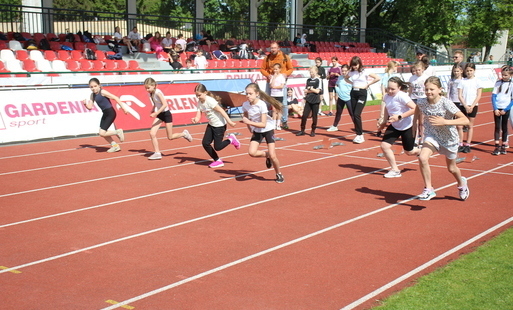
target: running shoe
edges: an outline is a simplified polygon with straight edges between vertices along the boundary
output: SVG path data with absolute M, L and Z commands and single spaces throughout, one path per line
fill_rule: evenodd
M 191 134 L 190 134 L 188 130 L 184 130 L 183 133 L 184 134 L 183 138 L 187 140 L 188 142 L 192 142 L 193 139 Z
M 222 160 L 221 159 L 217 159 L 219 160 L 212 162 L 209 166 L 209 168 L 219 168 L 224 166 L 224 164 Z
M 330 112 L 326 115 L 328 116 L 332 116 L 335 115 L 331 112 Z
M 463 153 L 469 153 L 471 152 L 470 145 L 465 145 L 463 151 Z
M 365 140 L 363 136 L 364 135 L 355 135 L 357 136 L 353 139 L 353 143 L 361 144 L 361 143 L 365 142 Z
M 117 129 L 116 131 L 116 135 L 117 135 L 120 141 L 120 142 L 124 142 L 125 139 L 123 129 Z
M 109 153 L 119 152 L 121 149 L 119 145 L 114 145 L 116 146 L 113 146 L 106 151 Z
M 279 174 L 276 174 L 276 180 L 275 178 L 276 183 L 282 183 L 284 182 L 284 178 L 282 174 L 281 173 L 277 173 Z
M 315 131 L 311 131 L 310 135 L 311 137 L 315 137 L 316 136 Z
M 148 160 L 158 160 L 162 159 L 162 156 L 160 152 L 157 152 L 153 153 L 149 158 L 148 156 Z
M 296 133 L 296 136 L 301 136 L 305 135 L 305 132 L 303 131 L 298 131 L 300 132 Z
M 464 186 L 458 187 L 459 195 L 460 199 L 464 200 L 468 199 L 469 195 L 470 195 L 470 191 L 469 191 L 467 179 L 465 177 L 461 177 L 463 185 Z
M 287 123 L 288 122 L 282 122 L 281 124 L 281 128 L 284 129 L 289 129 L 289 127 Z
M 460 153 L 464 152 L 465 148 L 463 145 L 459 145 L 458 147 L 458 151 L 456 151 Z
M 430 189 L 425 188 L 421 194 L 416 197 L 420 200 L 429 200 L 435 197 L 436 196 L 436 192 L 432 188 Z
M 280 125 L 276 125 L 276 130 L 282 130 L 282 127 Z
M 494 155 L 499 155 L 501 152 L 501 148 L 498 146 L 496 146 L 494 150 L 491 154 Z
M 329 132 L 334 132 L 338 131 L 338 128 L 335 126 L 331 126 L 326 130 Z
M 385 174 L 383 175 L 385 179 L 386 178 L 397 178 L 402 176 L 401 173 L 401 171 L 391 170 L 389 171 Z
M 507 150 L 505 149 L 508 148 L 504 145 L 502 145 L 500 149 L 500 154 L 505 155 L 507 154 Z
M 266 166 L 267 168 L 271 168 L 272 166 L 272 161 L 268 156 L 266 159 Z
M 237 150 L 240 149 L 241 145 L 241 144 L 234 134 L 230 134 L 228 137 L 228 139 L 232 142 L 229 144 L 232 144 Z

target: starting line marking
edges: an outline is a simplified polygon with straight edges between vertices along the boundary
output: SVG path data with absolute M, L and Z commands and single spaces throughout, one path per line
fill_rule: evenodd
M 8 268 L 10 267 L 0 266 L 0 269 L 3 270 L 9 270 L 7 271 L 15 274 L 18 274 L 23 273 L 21 271 L 13 269 Z
M 106 300 L 105 302 L 110 304 L 115 305 L 119 304 L 119 302 L 112 300 Z M 129 309 L 135 309 L 135 307 L 127 305 L 123 305 L 119 307 L 122 307 L 120 308 Z

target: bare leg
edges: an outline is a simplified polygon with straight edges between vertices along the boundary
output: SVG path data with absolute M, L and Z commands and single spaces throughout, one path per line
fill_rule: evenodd
M 432 145 L 428 143 L 424 143 L 419 156 L 419 164 L 421 173 L 425 186 L 425 188 L 432 188 L 431 170 L 430 169 L 429 162 L 430 156 L 434 153 L 435 149 Z
M 384 154 L 384 155 L 388 162 L 391 167 L 391 170 L 398 171 L 399 171 L 399 169 L 396 163 L 394 152 L 392 148 L 392 145 L 386 142 L 381 142 L 381 148 Z

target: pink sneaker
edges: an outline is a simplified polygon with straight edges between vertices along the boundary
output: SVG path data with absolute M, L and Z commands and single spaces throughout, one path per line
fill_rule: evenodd
M 228 137 L 228 138 L 231 142 L 232 146 L 233 144 L 234 146 L 237 150 L 240 149 L 241 145 L 241 144 L 234 134 L 230 134 Z
M 208 167 L 211 168 L 219 168 L 224 166 L 223 160 L 219 159 L 218 160 L 211 163 Z

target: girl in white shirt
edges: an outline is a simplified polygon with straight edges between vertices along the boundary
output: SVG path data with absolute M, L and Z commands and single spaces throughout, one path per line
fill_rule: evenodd
M 460 109 L 469 120 L 466 143 L 464 143 L 464 137 L 463 126 L 458 126 L 458 131 L 462 145 L 458 150 L 464 153 L 470 153 L 470 144 L 473 138 L 474 122 L 478 112 L 478 103 L 481 97 L 482 89 L 483 87 L 481 83 L 475 76 L 476 67 L 474 63 L 468 63 L 465 67 L 465 71 L 467 78 L 463 79 L 458 87 L 460 103 L 461 103 Z
M 234 134 L 229 134 L 228 139 L 224 139 L 225 132 L 228 124 L 233 127 L 236 125 L 230 118 L 224 110 L 219 104 L 221 97 L 216 97 L 210 92 L 206 88 L 204 84 L 198 84 L 195 88 L 195 92 L 196 96 L 199 100 L 198 105 L 198 110 L 196 116 L 192 119 L 192 123 L 196 124 L 200 121 L 202 111 L 206 115 L 208 122 L 202 142 L 203 147 L 213 160 L 213 161 L 209 166 L 209 168 L 219 168 L 224 166 L 223 162 L 216 153 L 232 143 L 236 149 L 240 149 L 240 143 Z M 212 147 L 212 142 L 214 142 L 214 146 Z
M 391 77 L 388 82 L 387 92 L 384 96 L 383 101 L 385 105 L 384 115 L 380 123 L 378 121 L 378 131 L 381 131 L 389 122 L 389 125 L 384 134 L 381 146 L 385 157 L 391 166 L 391 170 L 383 176 L 389 178 L 401 177 L 401 172 L 396 163 L 394 152 L 392 147 L 397 139 L 401 137 L 403 149 L 407 155 L 415 155 L 419 152 L 414 150 L 415 139 L 413 129 L 413 115 L 415 111 L 415 104 L 406 92 L 408 89 L 408 84 L 403 81 L 398 77 Z
M 496 82 L 492 95 L 492 102 L 495 126 L 494 131 L 495 148 L 491 155 L 506 155 L 507 153 L 506 149 L 508 146 L 508 121 L 510 116 L 510 112 L 513 105 L 513 82 L 512 80 L 513 70 L 508 67 L 501 71 L 502 78 Z M 499 146 L 500 140 L 502 140 L 502 145 Z
M 276 175 L 276 183 L 283 183 L 284 179 L 280 169 L 280 164 L 275 149 L 274 128 L 275 126 L 272 118 L 269 114 L 271 108 L 275 112 L 281 112 L 282 107 L 281 103 L 260 90 L 258 84 L 254 83 L 249 83 L 246 88 L 246 96 L 248 101 L 244 102 L 242 106 L 244 115 L 242 120 L 248 127 L 252 135 L 248 152 L 251 157 L 266 157 L 266 168 L 274 167 Z M 260 144 L 265 137 L 268 149 L 264 151 L 258 149 Z
M 273 75 L 272 75 L 269 83 L 270 87 L 270 95 L 279 102 L 283 102 L 283 89 L 286 83 L 286 78 L 281 72 L 281 64 L 276 62 L 273 66 Z M 281 130 L 281 113 L 274 113 L 273 117 L 276 126 L 275 130 Z
M 208 66 L 208 62 L 206 58 L 203 54 L 203 52 L 202 50 L 198 50 L 196 53 L 196 57 L 194 59 L 194 66 L 198 69 L 206 69 Z
M 367 100 L 367 90 L 370 85 L 380 81 L 380 79 L 376 74 L 366 71 L 363 67 L 362 60 L 357 56 L 353 56 L 350 62 L 350 70 L 348 74 L 345 78 L 346 82 L 352 84 L 352 89 L 350 94 L 351 98 L 351 106 L 356 136 L 353 141 L 355 143 L 363 143 L 365 140 L 363 136 L 363 131 L 361 115 Z M 369 78 L 372 79 L 369 83 Z
M 157 82 L 152 78 L 147 78 L 144 82 L 145 89 L 149 93 L 149 97 L 152 104 L 152 110 L 150 117 L 154 119 L 150 131 L 150 138 L 155 151 L 148 159 L 151 160 L 160 160 L 162 156 L 160 151 L 157 137 L 157 133 L 162 123 L 165 123 L 167 138 L 171 140 L 180 138 L 184 138 L 191 143 L 192 137 L 187 129 L 180 133 L 173 133 L 173 124 L 172 115 L 170 111 L 166 100 L 161 90 L 157 89 Z

